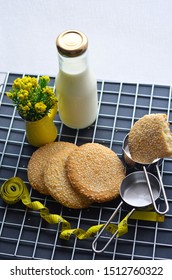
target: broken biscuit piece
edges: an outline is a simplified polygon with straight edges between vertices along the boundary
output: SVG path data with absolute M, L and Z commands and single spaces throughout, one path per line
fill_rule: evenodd
M 172 136 L 166 114 L 148 114 L 150 115 L 145 115 L 136 122 L 131 129 L 129 134 L 128 141 L 128 145 L 131 156 L 134 161 L 140 163 L 146 164 L 146 163 L 150 164 L 155 160 L 159 158 L 169 157 L 172 156 Z

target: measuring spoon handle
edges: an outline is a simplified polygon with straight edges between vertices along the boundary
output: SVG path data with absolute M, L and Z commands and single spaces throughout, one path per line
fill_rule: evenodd
M 94 240 L 92 244 L 92 248 L 95 253 L 102 253 L 107 247 L 116 236 L 118 232 L 118 228 L 108 241 L 103 248 L 99 250 L 97 249 L 96 248 L 96 243 L 101 235 L 104 231 L 106 227 L 107 227 L 121 207 L 123 203 L 123 201 L 121 201 L 119 205 L 118 205 L 116 209 L 111 216 L 107 222 L 100 231 Z M 128 216 L 128 219 L 130 217 L 135 210 L 135 208 L 133 208 L 129 213 L 127 216 Z

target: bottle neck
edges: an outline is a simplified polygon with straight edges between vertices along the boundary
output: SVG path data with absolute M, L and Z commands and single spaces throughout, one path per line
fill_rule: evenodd
M 87 58 L 87 51 L 82 54 L 82 55 L 76 57 L 72 57 L 62 56 L 61 54 L 57 54 L 59 55 L 59 70 L 68 74 L 74 75 L 77 74 L 84 72 L 87 68 L 88 67 Z

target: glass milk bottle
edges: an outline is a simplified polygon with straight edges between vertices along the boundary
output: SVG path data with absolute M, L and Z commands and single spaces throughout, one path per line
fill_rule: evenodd
M 88 41 L 86 36 L 82 32 L 74 30 L 69 30 L 62 33 L 57 37 L 56 44 L 58 52 L 59 58 L 59 72 L 56 81 L 56 93 L 58 97 L 58 101 L 59 113 L 60 118 L 63 123 L 70 128 L 79 129 L 85 128 L 89 126 L 95 121 L 97 114 L 98 103 L 97 98 L 97 84 L 96 79 L 94 75 L 91 71 L 88 64 L 87 57 L 87 53 Z

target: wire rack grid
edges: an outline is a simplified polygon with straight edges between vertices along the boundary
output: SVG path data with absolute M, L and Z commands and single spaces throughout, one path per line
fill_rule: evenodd
M 59 239 L 60 225 L 51 225 L 42 220 L 38 212 L 26 208 L 21 202 L 11 205 L 7 205 L 0 197 L 0 259 L 56 259 L 69 260 L 78 259 L 97 260 L 106 259 L 135 260 L 143 259 L 147 260 L 162 259 L 172 259 L 172 173 L 172 159 L 168 158 L 163 161 L 161 173 L 168 199 L 170 209 L 165 218 L 165 222 L 153 222 L 134 220 L 129 220 L 129 228 L 128 233 L 114 240 L 102 254 L 97 254 L 92 251 L 92 246 L 93 238 L 80 240 L 73 236 L 68 241 Z M 171 86 L 167 85 L 156 85 L 107 81 L 99 80 L 97 83 L 98 88 L 99 110 L 98 116 L 94 124 L 87 128 L 82 130 L 77 130 L 71 129 L 62 124 L 57 114 L 55 122 L 59 132 L 57 140 L 67 141 L 80 145 L 90 142 L 96 142 L 105 145 L 117 153 L 120 158 L 122 157 L 122 147 L 123 139 L 129 131 L 134 122 L 144 115 L 151 113 L 164 113 L 168 115 L 170 125 L 172 122 Z M 51 213 L 56 213 L 62 216 L 71 223 L 72 228 L 81 228 L 86 230 L 91 226 L 106 222 L 109 218 L 120 201 L 120 198 L 110 202 L 101 204 L 94 204 L 87 209 L 79 210 L 68 209 L 62 206 L 51 198 L 38 193 L 30 187 L 27 176 L 27 168 L 28 162 L 35 148 L 28 144 L 25 133 L 25 125 L 12 104 L 5 94 L 11 87 L 15 78 L 27 75 L 38 77 L 38 75 L 11 73 L 2 72 L 0 76 L 0 185 L 11 177 L 18 176 L 25 182 L 28 187 L 32 201 L 38 200 L 48 207 Z M 126 215 L 127 211 L 124 206 L 119 212 L 113 223 L 117 223 Z M 110 235 L 106 232 L 101 236 L 100 245 L 103 247 Z M 55 78 L 51 76 L 50 85 L 54 87 Z

